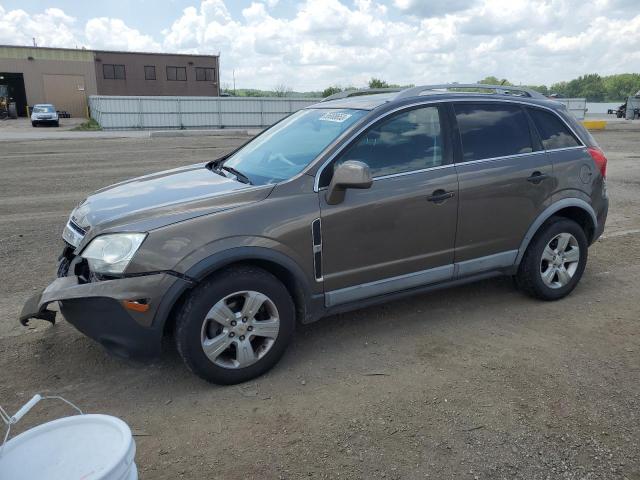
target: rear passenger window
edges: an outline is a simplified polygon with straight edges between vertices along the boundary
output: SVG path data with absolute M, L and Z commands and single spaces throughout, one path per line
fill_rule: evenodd
M 575 147 L 580 145 L 576 138 L 563 122 L 555 114 L 539 109 L 530 108 L 528 110 L 533 120 L 540 135 L 543 146 L 547 150 Z
M 519 106 L 504 104 L 491 104 L 457 103 L 454 107 L 462 144 L 464 162 L 533 152 L 529 123 L 523 111 Z
M 432 106 L 413 109 L 409 111 L 398 114 L 368 130 L 345 152 L 334 166 L 348 160 L 359 160 L 369 165 L 372 176 L 376 177 L 428 168 L 443 165 L 443 141 L 438 108 Z

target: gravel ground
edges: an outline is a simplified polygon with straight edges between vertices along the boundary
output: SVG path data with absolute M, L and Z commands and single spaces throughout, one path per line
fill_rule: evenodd
M 230 387 L 211 386 L 190 375 L 170 345 L 163 358 L 150 365 L 133 364 L 107 355 L 102 348 L 61 320 L 55 327 L 37 321 L 29 330 L 18 325 L 16 316 L 24 300 L 52 280 L 63 225 L 71 208 L 94 189 L 133 176 L 211 158 L 243 142 L 247 137 L 148 138 L 22 141 L 0 143 L 0 354 L 0 403 L 12 413 L 36 392 L 61 394 L 88 412 L 109 413 L 123 418 L 134 429 L 138 450 L 136 458 L 142 479 L 206 478 L 242 479 L 357 478 L 419 479 L 640 479 L 640 214 L 640 130 L 619 129 L 595 134 L 609 157 L 610 216 L 605 237 L 591 247 L 589 264 L 582 282 L 570 297 L 554 303 L 537 302 L 515 291 L 509 279 L 496 279 L 336 316 L 299 329 L 291 347 L 276 369 L 251 383 Z M 19 424 L 17 431 L 70 412 L 62 406 L 52 403 L 39 406 Z

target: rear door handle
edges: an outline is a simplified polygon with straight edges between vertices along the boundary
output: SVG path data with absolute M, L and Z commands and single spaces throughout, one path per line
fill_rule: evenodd
M 534 184 L 538 184 L 544 180 L 548 178 L 548 174 L 544 174 L 539 171 L 536 171 L 532 173 L 532 175 L 527 178 L 527 181 L 530 182 Z
M 427 197 L 427 200 L 434 203 L 441 203 L 455 196 L 455 192 L 451 191 L 446 191 L 442 189 L 437 189 L 432 194 Z

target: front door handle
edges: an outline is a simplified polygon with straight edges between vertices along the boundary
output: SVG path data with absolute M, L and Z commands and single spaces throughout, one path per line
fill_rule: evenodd
M 455 196 L 455 192 L 451 191 L 446 191 L 442 189 L 437 189 L 432 194 L 427 197 L 427 200 L 437 204 L 442 203 L 448 199 Z
M 538 184 L 542 182 L 544 180 L 548 178 L 548 174 L 544 174 L 539 171 L 534 171 L 527 179 L 527 181 L 534 184 Z

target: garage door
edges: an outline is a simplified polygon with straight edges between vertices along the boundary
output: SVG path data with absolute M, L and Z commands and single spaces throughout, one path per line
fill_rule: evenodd
M 43 74 L 44 84 L 44 89 L 46 102 L 55 105 L 58 111 L 64 110 L 68 112 L 74 117 L 86 117 L 85 104 L 85 87 L 84 76 L 72 75 Z

